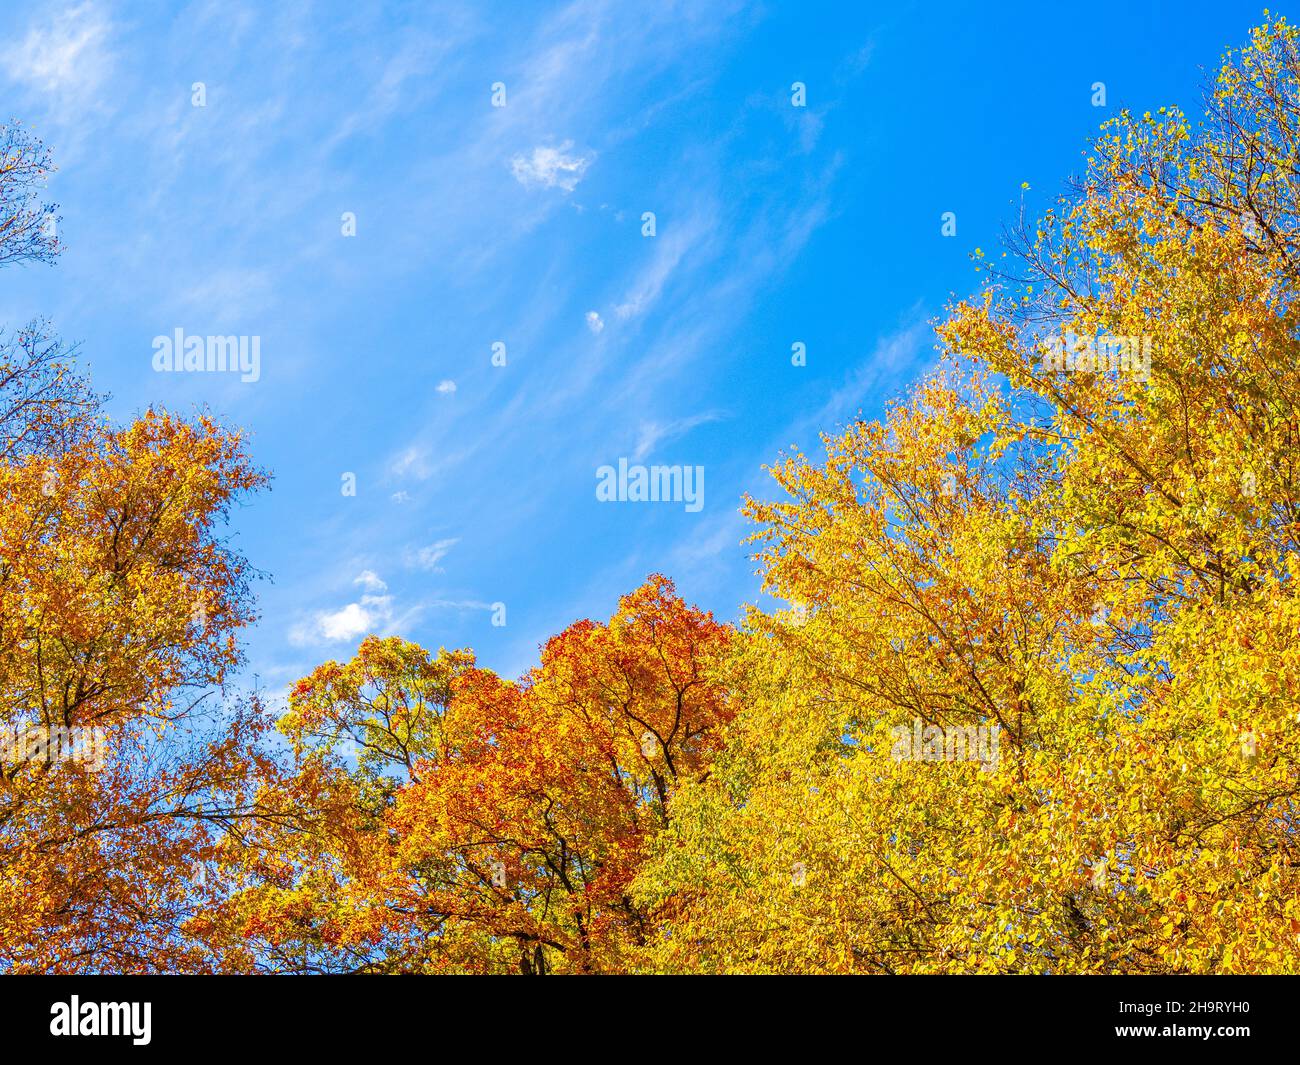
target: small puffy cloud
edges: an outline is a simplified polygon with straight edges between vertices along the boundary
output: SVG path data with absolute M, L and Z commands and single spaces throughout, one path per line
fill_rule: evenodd
M 394 502 L 400 505 L 410 501 L 411 497 L 406 491 L 402 490 L 392 494 L 390 498 Z
M 358 602 L 349 603 L 336 611 L 319 611 L 309 623 L 296 625 L 289 633 L 289 641 L 296 646 L 308 646 L 321 642 L 338 642 L 352 640 L 367 634 L 374 633 L 385 627 L 392 617 L 392 599 L 388 596 L 363 595 Z
M 446 556 L 454 545 L 459 542 L 458 538 L 450 538 L 441 540 L 421 548 L 415 553 L 412 559 L 413 564 L 423 569 L 434 571 L 439 570 L 439 564 Z
M 317 622 L 319 634 L 326 640 L 334 642 L 354 639 L 376 628 L 376 616 L 382 620 L 387 616 L 388 597 L 372 597 L 364 596 L 361 603 L 352 603 L 333 613 L 324 613 L 318 616 Z
M 289 642 L 298 646 L 308 646 L 323 642 L 338 642 L 356 639 L 364 635 L 379 632 L 393 620 L 392 597 L 382 593 L 387 592 L 387 584 L 371 570 L 365 570 L 354 579 L 353 583 L 361 587 L 363 592 L 358 601 L 350 603 L 336 610 L 318 611 L 309 622 L 297 624 L 288 633 Z
M 604 323 L 601 317 L 595 310 L 586 312 L 585 318 L 587 326 L 593 334 L 598 334 L 604 329 Z
M 457 387 L 454 381 L 448 379 L 440 382 L 435 390 L 440 394 L 452 394 L 457 391 Z
M 557 147 L 538 146 L 533 149 L 531 155 L 516 155 L 511 161 L 511 169 L 516 179 L 526 187 L 539 186 L 549 188 L 559 188 L 571 193 L 576 187 L 594 158 L 594 153 L 589 155 L 571 154 L 574 142 L 567 140 Z

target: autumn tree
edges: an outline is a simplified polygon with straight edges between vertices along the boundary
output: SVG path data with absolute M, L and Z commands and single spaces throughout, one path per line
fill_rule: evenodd
M 469 651 L 430 653 L 400 638 L 368 638 L 349 663 L 327 662 L 294 686 L 282 725 L 298 756 L 300 807 L 316 813 L 310 830 L 263 830 L 251 849 L 231 849 L 229 861 L 245 888 L 205 923 L 205 937 L 224 946 L 231 965 L 292 971 L 519 972 L 534 974 L 623 971 L 654 930 L 628 889 L 650 842 L 669 821 L 672 796 L 682 781 L 704 774 L 730 712 L 726 692 L 711 675 L 730 642 L 730 629 L 681 601 L 670 581 L 656 576 L 623 600 L 608 623 L 579 621 L 545 644 L 539 665 L 516 683 L 477 666 Z
M 265 481 L 245 455 L 242 438 L 205 415 L 188 420 L 153 409 L 122 429 L 110 425 L 65 348 L 40 322 L 0 340 L 0 784 L 0 972 L 201 970 L 209 967 L 206 950 L 181 929 L 206 896 L 201 860 L 226 829 L 257 812 L 249 786 L 259 762 L 255 744 L 267 722 L 248 705 L 206 725 L 199 710 L 241 660 L 235 634 L 253 618 L 247 565 L 219 534 L 230 505 Z M 0 264 L 49 260 L 59 249 L 33 197 L 50 161 L 42 145 L 9 126 L 0 130 Z M 93 760 L 68 758 L 50 745 L 53 736 L 76 737 L 83 746 L 104 740 Z
M 825 461 L 792 454 L 772 470 L 785 501 L 750 500 L 767 591 L 793 604 L 790 612 L 753 613 L 732 671 L 743 708 L 707 781 L 686 783 L 634 893 L 666 925 L 650 964 L 663 971 L 1288 973 L 1300 970 L 1300 875 L 1296 872 L 1297 725 L 1300 715 L 1296 446 L 1300 433 L 1296 283 L 1300 73 L 1296 31 L 1281 20 L 1256 31 L 1248 48 L 1226 58 L 1197 129 L 1178 111 L 1120 116 L 1103 132 L 1080 183 L 1016 239 L 981 299 L 960 303 L 938 330 L 947 352 L 942 369 L 876 423 L 859 422 L 826 439 Z M 898 739 L 911 731 L 943 743 L 973 727 L 994 730 L 997 758 L 931 760 Z
M 18 124 L 0 124 L 0 266 L 20 263 L 51 262 L 60 250 L 57 232 L 57 205 L 41 201 L 40 195 L 53 168 L 51 154 L 44 144 Z

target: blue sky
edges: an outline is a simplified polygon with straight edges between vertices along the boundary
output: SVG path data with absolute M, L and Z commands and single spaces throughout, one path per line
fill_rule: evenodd
M 729 621 L 760 594 L 738 509 L 743 493 L 773 494 L 762 464 L 861 413 L 872 418 L 936 357 L 929 325 L 951 298 L 977 289 L 969 252 L 993 249 L 1022 201 L 1037 214 L 1081 166 L 1090 135 L 1117 108 L 1196 107 L 1205 72 L 1262 17 L 1248 4 L 1099 3 L 1049 10 L 1042 4 L 652 3 L 493 4 L 119 3 L 6 3 L 0 11 L 0 109 L 47 140 L 60 168 L 49 184 L 67 249 L 57 266 L 4 272 L 0 322 L 11 327 L 45 314 L 80 353 L 120 419 L 158 403 L 185 412 L 202 405 L 251 432 L 251 451 L 274 485 L 232 516 L 235 543 L 270 579 L 257 585 L 262 620 L 248 635 L 249 668 L 272 693 L 326 659 L 348 657 L 366 631 L 403 635 L 430 647 L 473 646 L 483 664 L 515 676 L 535 661 L 538 643 L 579 617 L 603 618 L 652 571 L 672 575 L 683 595 Z M 618 462 L 704 466 L 705 505 L 597 502 L 596 469 Z M 184 333 L 260 337 L 260 378 L 153 371 L 153 337 Z M 957 236 L 940 235 L 945 211 L 957 214 Z M 806 344 L 807 366 L 791 366 L 793 343 Z M 792 83 L 805 83 L 806 107 L 792 106 Z M 1107 107 L 1091 105 L 1096 81 L 1106 83 Z M 506 604 L 505 626 L 492 626 L 492 603 Z M 506 366 L 492 365 L 493 343 L 506 344 Z M 656 235 L 641 235 L 645 211 L 655 213 Z M 205 84 L 206 106 L 193 106 L 193 83 Z M 505 84 L 505 107 L 491 105 L 495 82 Z M 342 495 L 343 474 L 355 474 L 356 496 Z

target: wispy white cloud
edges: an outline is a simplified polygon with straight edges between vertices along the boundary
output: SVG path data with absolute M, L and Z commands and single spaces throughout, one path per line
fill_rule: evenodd
M 643 422 L 640 427 L 639 434 L 633 457 L 634 461 L 639 461 L 647 456 L 659 445 L 681 437 L 697 426 L 720 420 L 723 415 L 719 412 L 711 411 L 663 423 L 657 422 Z
M 439 564 L 459 541 L 459 538 L 446 538 L 421 548 L 411 556 L 411 564 L 419 568 L 435 572 L 441 572 Z
M 925 319 L 922 307 L 918 305 L 912 308 L 901 326 L 894 332 L 878 337 L 871 350 L 846 373 L 840 385 L 832 390 L 820 406 L 811 408 L 789 423 L 763 445 L 761 454 L 772 456 L 792 441 L 802 441 L 808 446 L 814 445 L 820 433 L 831 431 L 856 417 L 864 404 L 884 383 L 914 375 L 913 365 L 918 363 L 929 342 L 933 342 L 932 328 Z
M 89 1 L 55 13 L 42 24 L 33 26 L 22 40 L 14 40 L 0 55 L 0 60 L 10 77 L 44 93 L 62 96 L 83 96 L 99 87 L 106 77 L 112 64 L 112 57 L 106 47 L 112 28 L 110 19 Z
M 381 593 L 387 591 L 387 584 L 381 579 L 371 570 L 365 570 L 352 582 L 364 588 L 365 591 L 371 593 Z
M 735 558 L 743 557 L 748 549 L 743 545 L 744 538 L 754 530 L 736 507 L 710 517 L 690 537 L 682 539 L 669 554 L 671 561 L 670 572 L 696 580 L 697 574 L 704 573 L 715 567 L 718 556 L 729 555 Z
M 437 385 L 436 390 L 439 394 L 454 394 L 457 390 L 457 386 L 454 380 L 444 379 Z
M 470 599 L 462 600 L 433 599 L 426 602 L 426 606 L 431 608 L 464 611 L 468 610 L 481 611 L 493 611 L 499 604 Z
M 658 297 L 669 279 L 689 250 L 701 240 L 705 230 L 704 224 L 691 220 L 681 224 L 668 233 L 655 237 L 655 253 L 649 265 L 644 268 L 634 281 L 621 302 L 615 308 L 615 314 L 621 319 L 628 319 L 646 310 Z
M 177 310 L 188 314 L 204 316 L 213 321 L 223 318 L 245 319 L 265 309 L 273 299 L 271 276 L 263 269 L 220 269 L 204 276 L 200 281 L 179 293 L 177 297 Z
M 438 450 L 431 444 L 421 440 L 411 444 L 398 453 L 388 464 L 389 473 L 397 477 L 410 477 L 423 482 L 460 464 L 476 450 L 478 444 L 455 450 Z
M 411 476 L 421 479 L 427 478 L 431 472 L 428 450 L 417 444 L 413 444 L 402 451 L 390 462 L 390 471 L 397 476 Z
M 599 334 L 604 328 L 604 322 L 599 313 L 593 310 L 586 313 L 585 318 L 586 323 L 590 331 L 594 334 Z
M 435 71 L 456 43 L 449 37 L 438 39 L 428 34 L 408 29 L 400 51 L 386 62 L 380 75 L 360 107 L 343 115 L 337 129 L 324 146 L 327 152 L 349 138 L 368 129 L 372 129 L 400 111 L 409 109 L 420 99 L 422 83 L 427 83 L 429 71 Z

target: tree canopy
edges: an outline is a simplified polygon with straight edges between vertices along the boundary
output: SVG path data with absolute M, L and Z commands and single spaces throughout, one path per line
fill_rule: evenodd
M 255 697 L 218 721 L 203 717 L 203 701 L 242 663 L 238 632 L 255 619 L 248 564 L 221 534 L 231 503 L 266 485 L 241 435 L 201 412 L 187 419 L 156 408 L 116 428 L 44 322 L 0 339 L 0 726 L 101 729 L 109 741 L 104 768 L 5 754 L 0 774 L 0 970 L 553 973 L 1231 973 L 1300 971 L 1297 797 L 1300 786 L 1300 469 L 1300 33 L 1278 19 L 1225 59 L 1198 122 L 1177 110 L 1120 115 L 1104 128 L 1080 176 L 1036 224 L 1018 224 L 1002 257 L 975 256 L 987 284 L 938 323 L 939 365 L 882 417 L 827 430 L 823 456 L 793 451 L 771 466 L 775 497 L 745 501 L 766 602 L 732 626 L 685 602 L 661 574 L 620 599 L 608 621 L 578 620 L 543 645 L 537 667 L 513 681 L 479 665 L 474 654 L 370 635 L 347 661 L 324 662 L 295 684 L 275 721 Z M 32 137 L 0 130 L 0 265 L 47 260 L 58 252 L 34 193 L 50 159 Z

